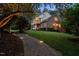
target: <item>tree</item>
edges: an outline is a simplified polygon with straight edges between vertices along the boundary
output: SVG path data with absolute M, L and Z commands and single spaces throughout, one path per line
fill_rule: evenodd
M 75 29 L 73 23 L 69 21 L 66 19 L 65 19 L 62 21 L 61 22 L 62 27 L 66 30 L 66 33 L 70 33 L 75 32 Z
M 56 9 L 58 14 L 58 17 L 59 15 L 61 19 L 64 19 L 64 9 L 69 8 L 74 4 L 71 3 L 54 3 Z
M 8 16 L 6 15 L 12 14 L 14 12 L 18 12 L 18 10 L 20 14 L 18 15 L 21 16 L 28 16 L 29 20 L 29 22 L 32 18 L 34 14 L 33 12 L 32 5 L 33 4 L 29 3 L 25 4 L 26 3 L 22 4 L 13 3 L 10 3 L 6 4 L 0 4 L 4 6 L 2 6 L 3 10 L 3 14 L 2 12 L 3 16 L 3 18 L 1 15 L 1 20 L 4 20 L 2 19 Z M 8 22 L 4 28 L 2 29 L 5 29 L 5 27 L 8 28 L 10 28 L 11 25 L 14 25 L 10 22 L 13 21 L 12 22 L 16 23 L 15 22 L 17 20 L 15 16 L 15 19 L 11 19 L 11 21 Z M 14 20 L 16 20 L 14 21 L 12 20 Z
M 17 23 L 16 23 L 20 33 L 24 32 L 24 29 L 27 28 L 27 30 L 29 26 L 29 22 L 28 19 L 27 21 L 25 17 L 21 16 L 19 17 L 18 18 Z
M 64 13 L 66 14 L 64 15 L 67 21 L 72 24 L 70 27 L 73 25 L 74 25 L 75 30 L 78 34 L 79 32 L 79 15 L 78 17 L 79 13 L 79 4 L 76 4 L 74 5 L 70 8 L 66 9 Z M 69 27 L 69 26 L 68 25 L 68 27 Z M 72 30 L 72 29 L 71 28 L 71 30 Z

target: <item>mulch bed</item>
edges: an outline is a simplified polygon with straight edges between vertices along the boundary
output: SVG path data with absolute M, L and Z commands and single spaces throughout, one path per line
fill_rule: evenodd
M 23 42 L 20 38 L 19 40 L 19 37 L 15 36 L 10 33 L 6 32 L 1 32 L 0 35 L 0 55 L 3 56 L 23 56 L 24 55 L 24 51 Z

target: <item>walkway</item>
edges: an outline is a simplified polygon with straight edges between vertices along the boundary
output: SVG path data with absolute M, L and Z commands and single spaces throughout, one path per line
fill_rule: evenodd
M 26 35 L 22 34 L 17 34 L 17 36 L 21 37 L 19 38 L 23 40 L 24 44 L 24 55 L 27 56 L 61 56 L 62 54 L 58 51 L 57 51 L 53 48 L 50 47 L 46 44 L 42 42 L 44 41 L 40 41 L 36 39 L 25 34 Z M 15 33 L 15 35 L 16 35 L 16 34 Z
M 2 32 L 0 32 L 0 56 L 23 56 L 24 54 L 24 48 L 23 45 L 24 47 L 23 42 L 21 39 L 18 38 L 20 37 L 14 36 L 12 34 L 5 31 Z

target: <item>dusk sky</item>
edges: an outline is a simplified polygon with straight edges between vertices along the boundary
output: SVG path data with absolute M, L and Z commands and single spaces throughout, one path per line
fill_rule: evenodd
M 44 4 L 40 4 L 42 5 L 38 8 L 41 10 L 41 13 L 44 9 L 45 8 L 49 10 L 55 10 L 55 6 L 53 5 L 51 9 L 49 5 L 44 6 Z

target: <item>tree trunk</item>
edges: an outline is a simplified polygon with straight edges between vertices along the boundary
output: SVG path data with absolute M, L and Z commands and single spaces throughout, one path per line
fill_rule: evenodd
M 77 23 L 75 23 L 75 28 L 76 26 L 75 30 L 76 28 L 76 35 L 79 35 L 79 27 Z

